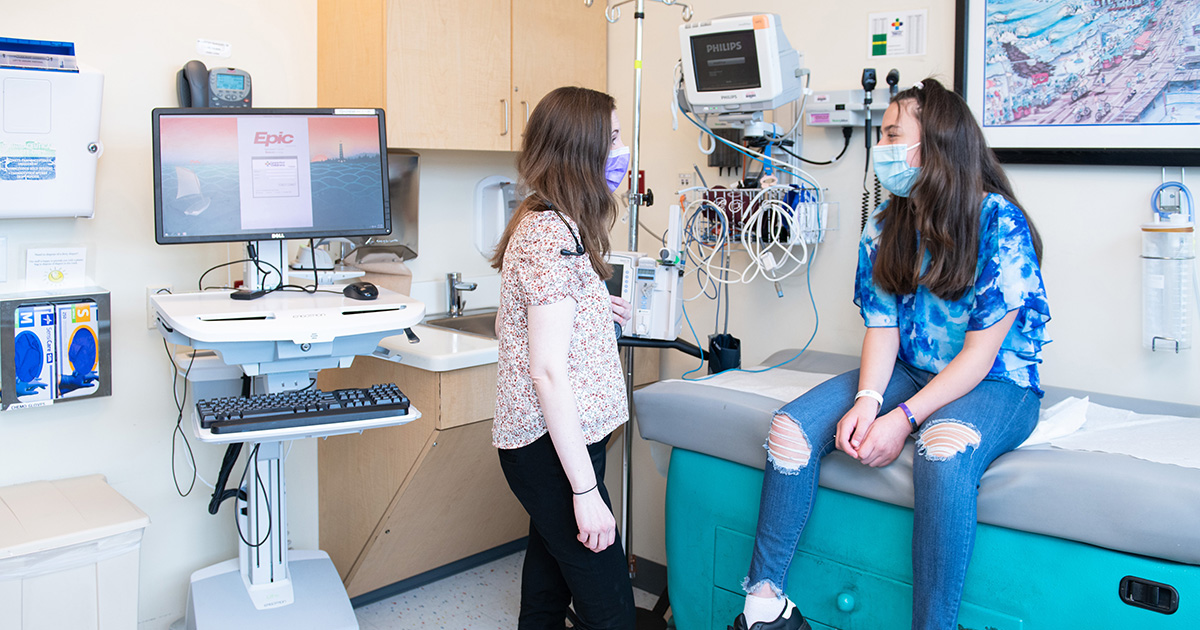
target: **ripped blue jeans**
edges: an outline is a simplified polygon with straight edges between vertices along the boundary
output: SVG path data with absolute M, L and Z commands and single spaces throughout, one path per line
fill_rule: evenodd
M 1015 448 L 1030 435 L 1037 423 L 1040 400 L 1034 391 L 998 380 L 984 380 L 971 392 L 939 409 L 922 423 L 917 436 L 917 454 L 912 462 L 915 497 L 912 547 L 913 589 L 912 629 L 916 630 L 955 629 L 964 579 L 974 543 L 978 486 L 982 475 L 996 457 Z M 768 442 L 769 460 L 765 471 L 755 545 L 746 585 L 748 592 L 767 584 L 778 593 L 786 589 L 786 574 L 812 508 L 821 459 L 835 448 L 836 424 L 854 403 L 860 371 L 854 370 L 826 381 L 778 410 Z M 914 395 L 936 375 L 897 361 L 879 415 L 883 415 Z M 803 435 L 790 431 L 779 432 L 779 422 L 795 421 Z M 787 440 L 788 432 L 800 442 Z

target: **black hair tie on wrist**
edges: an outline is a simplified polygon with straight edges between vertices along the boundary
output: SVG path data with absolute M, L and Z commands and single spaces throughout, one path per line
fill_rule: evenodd
M 582 492 L 576 492 L 572 491 L 573 495 L 578 496 L 585 495 L 598 488 L 598 480 L 597 483 L 589 489 Z

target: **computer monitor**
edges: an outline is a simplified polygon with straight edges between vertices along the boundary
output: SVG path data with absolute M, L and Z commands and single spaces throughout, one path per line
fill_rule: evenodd
M 254 241 L 383 235 L 391 232 L 387 155 L 384 116 L 382 109 L 227 109 L 161 108 L 153 110 L 153 148 L 156 240 L 159 244 Z
M 717 18 L 704 22 L 684 24 L 679 27 L 683 71 L 685 104 L 690 111 L 707 114 L 771 110 L 798 99 L 802 94 L 802 56 L 790 46 L 777 14 L 746 14 Z

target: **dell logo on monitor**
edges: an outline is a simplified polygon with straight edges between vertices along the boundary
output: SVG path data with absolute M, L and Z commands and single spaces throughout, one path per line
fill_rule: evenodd
M 285 234 L 281 233 L 272 233 L 271 236 L 272 239 L 283 239 L 285 238 Z

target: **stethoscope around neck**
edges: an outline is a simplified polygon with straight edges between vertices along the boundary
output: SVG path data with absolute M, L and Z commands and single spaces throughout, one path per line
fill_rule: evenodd
M 555 213 L 563 222 L 567 226 L 569 231 L 576 246 L 574 251 L 564 247 L 559 253 L 563 256 L 569 256 L 573 257 L 582 256 L 586 253 L 584 247 L 575 232 L 560 211 L 555 208 L 551 202 L 546 200 L 546 209 Z

